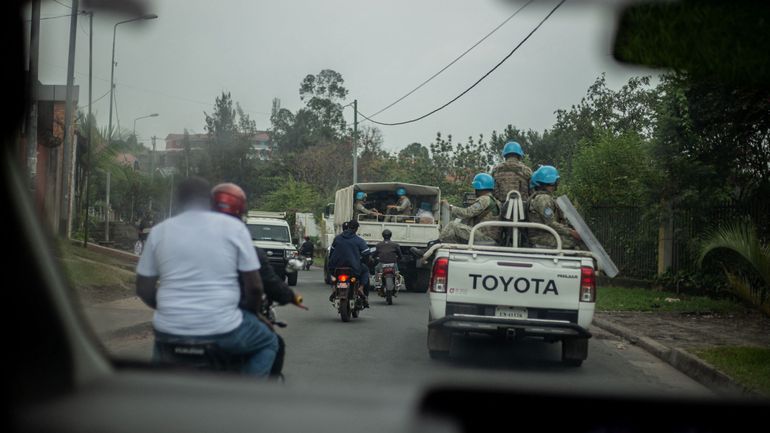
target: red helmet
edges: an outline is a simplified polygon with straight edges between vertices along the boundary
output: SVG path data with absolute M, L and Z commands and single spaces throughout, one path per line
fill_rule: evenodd
M 238 185 L 231 183 L 221 183 L 214 187 L 211 192 L 212 209 L 224 213 L 240 218 L 246 213 L 246 196 L 244 192 Z

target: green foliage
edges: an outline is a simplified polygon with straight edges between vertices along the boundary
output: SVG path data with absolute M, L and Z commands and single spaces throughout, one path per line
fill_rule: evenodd
M 731 288 L 736 294 L 760 309 L 770 316 L 770 303 L 768 297 L 770 293 L 770 246 L 761 243 L 758 236 L 754 225 L 743 220 L 723 227 L 715 231 L 703 242 L 698 259 L 698 265 L 703 266 L 706 258 L 714 254 L 722 266 Z
M 301 182 L 297 182 L 290 178 L 283 184 L 274 191 L 266 195 L 263 202 L 258 206 L 260 210 L 273 211 L 284 211 L 292 213 L 297 212 L 305 212 L 310 211 L 314 213 L 318 213 L 328 201 L 321 196 L 308 184 Z
M 208 142 L 205 151 L 205 157 L 198 160 L 195 173 L 210 180 L 214 183 L 225 181 L 243 185 L 250 184 L 252 179 L 250 175 L 254 170 L 254 162 L 256 158 L 253 152 L 252 142 L 256 132 L 255 122 L 246 115 L 238 104 L 234 104 L 230 93 L 223 92 L 215 101 L 214 110 L 211 115 L 205 113 L 206 130 L 208 134 Z
M 596 307 L 598 311 L 648 311 L 671 312 L 702 313 L 726 313 L 742 311 L 743 309 L 740 304 L 726 300 L 716 300 L 703 296 L 688 296 L 671 292 L 632 288 L 608 287 L 599 287 L 597 294 L 597 303 Z
M 642 206 L 650 202 L 650 188 L 654 175 L 647 143 L 637 133 L 626 133 L 617 137 L 605 131 L 598 134 L 595 139 L 581 141 L 578 154 L 573 164 L 573 170 L 568 182 L 568 188 L 560 188 L 574 201 L 583 206 L 607 205 L 624 206 Z
M 758 391 L 770 397 L 770 349 L 759 347 L 715 347 L 706 349 L 694 350 L 696 355 L 714 366 L 752 391 Z
M 692 270 L 680 270 L 675 272 L 670 270 L 662 274 L 657 276 L 653 279 L 653 283 L 660 288 L 678 293 L 701 294 L 708 295 L 712 297 L 718 297 L 723 294 L 728 289 L 727 281 L 721 273 L 705 270 L 698 270 L 697 272 Z

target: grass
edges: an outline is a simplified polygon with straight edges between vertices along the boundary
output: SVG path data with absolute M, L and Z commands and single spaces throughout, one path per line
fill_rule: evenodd
M 600 287 L 597 290 L 597 311 L 604 311 L 672 312 L 703 313 L 726 313 L 743 311 L 744 307 L 738 303 L 728 300 L 718 300 L 702 296 L 677 295 L 677 293 L 636 288 Z
M 697 356 L 713 365 L 749 389 L 759 392 L 770 397 L 770 349 L 754 347 L 718 347 L 693 351 Z
M 135 277 L 134 273 L 119 267 L 126 264 L 119 260 L 86 250 L 79 246 L 66 242 L 61 242 L 57 254 L 66 276 L 71 286 L 84 304 L 91 304 L 110 301 L 127 297 L 133 295 Z

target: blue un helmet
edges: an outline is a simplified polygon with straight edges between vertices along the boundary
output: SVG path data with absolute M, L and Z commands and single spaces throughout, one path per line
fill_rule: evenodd
M 538 186 L 545 185 L 555 185 L 558 181 L 560 177 L 558 170 L 554 167 L 549 165 L 545 165 L 538 168 L 533 174 L 530 181 L 530 188 L 534 188 Z
M 518 155 L 523 158 L 524 157 L 524 153 L 521 146 L 518 142 L 513 141 L 509 141 L 504 147 L 502 154 L 504 158 L 510 154 L 514 154 Z
M 406 191 L 405 188 L 401 187 L 396 190 L 396 195 L 400 197 L 406 195 Z
M 362 191 L 358 191 L 357 193 L 356 191 L 355 198 L 357 200 L 362 200 L 366 198 L 366 194 Z
M 473 178 L 472 185 L 475 190 L 493 190 L 495 185 L 494 180 L 492 176 L 486 173 L 479 173 Z

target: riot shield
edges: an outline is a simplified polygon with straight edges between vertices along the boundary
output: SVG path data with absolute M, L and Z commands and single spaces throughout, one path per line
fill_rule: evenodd
M 581 237 L 584 243 L 597 258 L 600 269 L 610 278 L 614 277 L 619 273 L 618 269 L 578 212 L 574 207 L 568 197 L 562 195 L 555 200 L 569 222 Z

